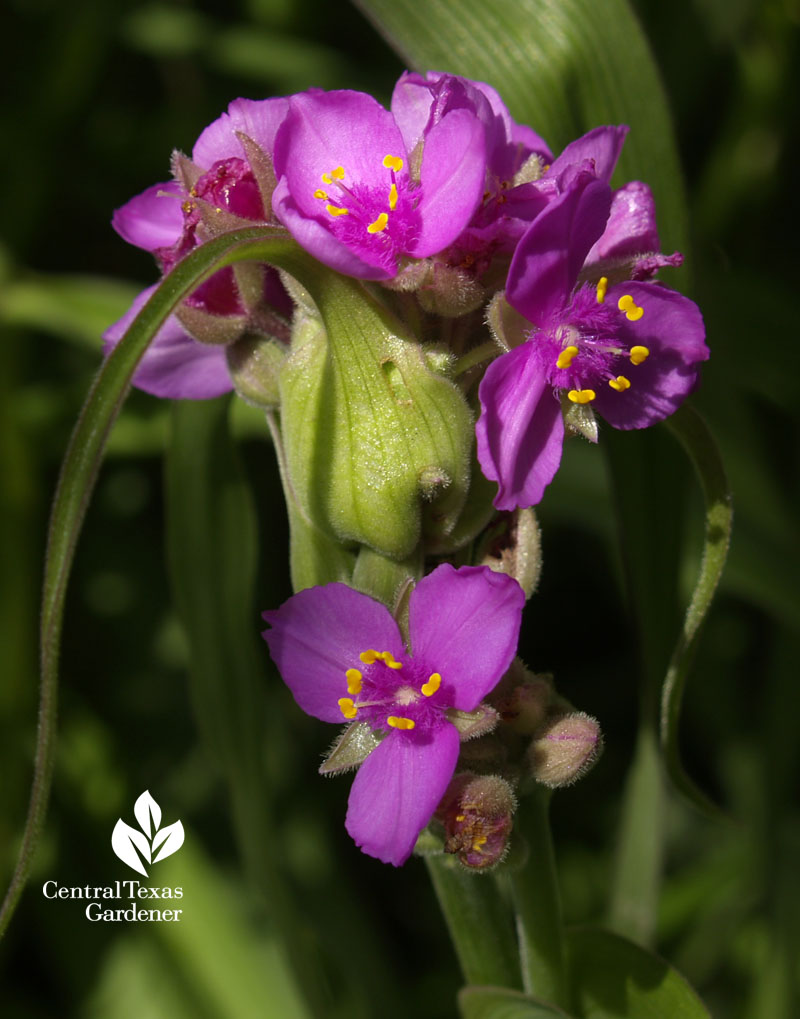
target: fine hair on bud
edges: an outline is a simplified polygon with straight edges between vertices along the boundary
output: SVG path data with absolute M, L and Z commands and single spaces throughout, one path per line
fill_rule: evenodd
M 584 712 L 574 712 L 556 717 L 545 723 L 536 733 L 527 753 L 531 772 L 536 781 L 550 788 L 558 788 L 572 784 L 589 771 L 600 755 L 603 745 L 602 735 L 598 721 Z

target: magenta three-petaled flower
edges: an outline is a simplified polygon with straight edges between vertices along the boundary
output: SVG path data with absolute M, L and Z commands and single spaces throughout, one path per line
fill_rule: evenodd
M 470 219 L 482 195 L 486 161 L 484 129 L 479 119 L 469 109 L 454 109 L 426 129 L 416 152 L 409 152 L 395 117 L 369 95 L 350 91 L 311 91 L 290 97 L 289 112 L 275 139 L 275 170 L 279 180 L 273 196 L 273 210 L 303 247 L 324 263 L 345 274 L 367 279 L 387 279 L 395 276 L 402 258 L 422 258 L 440 251 L 455 239 Z
M 482 411 L 477 426 L 478 454 L 484 475 L 500 483 L 495 505 L 504 510 L 537 504 L 559 466 L 565 429 L 561 403 L 594 407 L 610 425 L 620 429 L 644 428 L 672 414 L 696 385 L 699 364 L 708 357 L 702 316 L 694 302 L 656 283 L 627 281 L 610 284 L 607 277 L 593 278 L 585 259 L 606 228 L 612 201 L 610 187 L 592 173 L 568 170 L 560 183 L 559 194 L 530 226 L 517 248 L 509 271 L 506 298 L 532 325 L 525 342 L 502 355 L 489 366 L 479 390 Z
M 409 609 L 409 647 L 405 645 L 397 624 L 386 606 L 340 583 L 306 589 L 291 597 L 280 609 L 263 613 L 271 628 L 263 633 L 275 663 L 302 710 L 326 722 L 363 721 L 383 739 L 360 765 L 350 795 L 345 828 L 364 852 L 399 867 L 408 858 L 423 827 L 428 823 L 452 778 L 459 753 L 459 732 L 448 716 L 448 711 L 472 712 L 503 675 L 515 654 L 525 594 L 514 579 L 486 568 L 440 566 L 420 581 L 411 595 Z

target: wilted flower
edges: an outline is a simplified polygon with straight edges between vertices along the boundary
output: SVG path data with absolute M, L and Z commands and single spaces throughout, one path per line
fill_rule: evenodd
M 498 682 L 514 656 L 525 598 L 516 581 L 483 567 L 454 568 L 446 563 L 422 579 L 411 595 L 409 607 L 409 647 L 405 646 L 396 622 L 384 605 L 340 583 L 306 589 L 291 597 L 280 609 L 263 613 L 271 628 L 263 633 L 278 668 L 302 710 L 326 722 L 366 722 L 381 740 L 362 763 L 353 783 L 345 827 L 365 853 L 398 866 L 409 857 L 420 831 L 428 823 L 451 780 L 459 753 L 460 736 L 449 712 L 471 712 Z
M 275 134 L 287 110 L 287 99 L 256 101 L 238 99 L 198 137 L 190 159 L 175 152 L 172 159 L 175 179 L 152 186 L 115 211 L 111 224 L 126 241 L 151 252 L 164 274 L 197 245 L 225 230 L 271 220 L 270 201 L 274 179 L 270 163 Z M 201 398 L 217 396 L 232 389 L 225 347 L 247 333 L 271 335 L 281 326 L 279 316 L 290 316 L 292 305 L 274 268 L 252 265 L 222 269 L 194 291 L 160 329 L 146 353 L 132 382 L 153 395 L 178 398 Z M 115 346 L 154 289 L 150 288 L 138 296 L 128 313 L 104 333 L 106 353 Z

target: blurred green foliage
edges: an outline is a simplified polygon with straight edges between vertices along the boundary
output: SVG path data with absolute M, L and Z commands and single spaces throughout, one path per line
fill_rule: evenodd
M 30 886 L 2 947 L 4 1017 L 196 1015 L 213 1019 L 304 1015 L 278 943 L 290 923 L 318 978 L 308 997 L 328 1017 L 450 1015 L 460 976 L 420 862 L 399 873 L 359 854 L 342 829 L 348 781 L 322 783 L 315 771 L 329 734 L 297 711 L 263 651 L 261 696 L 252 713 L 263 729 L 262 762 L 269 790 L 269 838 L 284 868 L 284 895 L 294 908 L 289 919 L 248 883 L 238 857 L 224 772 L 195 720 L 187 679 L 189 654 L 170 591 L 164 544 L 162 457 L 171 429 L 169 407 L 134 392 L 115 430 L 79 551 L 65 621 L 58 762 L 49 820 Z M 794 316 L 797 126 L 788 109 L 800 86 L 799 9 L 793 0 L 685 0 L 679 6 L 640 0 L 634 6 L 654 49 L 674 115 L 689 201 L 692 262 L 670 281 L 691 291 L 704 310 L 713 355 L 696 401 L 720 442 L 737 503 L 730 564 L 697 657 L 684 711 L 684 752 L 689 770 L 737 820 L 727 828 L 701 818 L 675 799 L 668 804 L 666 862 L 657 945 L 697 988 L 715 1015 L 737 1019 L 783 1019 L 800 1011 L 796 961 L 800 956 L 800 822 L 795 639 L 800 613 L 796 514 L 799 472 L 795 389 L 800 367 Z M 6 151 L 0 275 L 1 647 L 0 874 L 10 874 L 26 806 L 35 733 L 38 599 L 47 512 L 66 440 L 99 357 L 101 331 L 155 275 L 148 256 L 124 244 L 107 225 L 113 208 L 167 174 L 171 148 L 189 150 L 198 133 L 238 94 L 258 98 L 315 86 L 360 88 L 386 99 L 402 64 L 353 7 L 306 0 L 244 0 L 240 3 L 11 0 L 6 12 L 5 105 L 1 122 Z M 607 753 L 590 777 L 554 798 L 554 824 L 567 914 L 574 921 L 603 919 L 622 784 L 633 751 L 638 681 L 633 633 L 619 578 L 610 490 L 601 455 L 576 441 L 541 510 L 546 555 L 543 582 L 528 610 L 523 655 L 534 668 L 554 670 L 561 692 L 604 724 Z M 180 931 L 94 925 L 41 895 L 41 882 L 106 884 L 120 875 L 109 847 L 111 829 L 145 787 L 188 826 L 187 845 L 171 862 L 175 883 L 194 884 L 195 920 Z M 257 418 L 238 407 L 233 417 L 261 531 L 252 619 L 288 595 L 286 522 L 274 459 Z M 694 580 L 703 514 L 687 466 L 685 512 L 665 553 L 679 559 L 684 605 Z M 643 470 L 630 446 L 629 471 Z

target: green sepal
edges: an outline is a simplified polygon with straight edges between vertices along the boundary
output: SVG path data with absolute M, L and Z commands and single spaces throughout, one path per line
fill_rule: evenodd
M 334 742 L 319 768 L 319 773 L 323 775 L 329 775 L 341 773 L 358 767 L 366 758 L 380 743 L 384 737 L 383 733 L 373 730 L 367 723 L 355 721 L 345 728 Z
M 403 559 L 412 553 L 425 532 L 436 540 L 452 531 L 467 497 L 473 426 L 471 414 L 459 389 L 442 374 L 432 371 L 424 350 L 398 319 L 359 282 L 317 266 L 313 275 L 299 278 L 315 302 L 321 318 L 303 317 L 296 324 L 291 353 L 280 373 L 281 415 L 289 482 L 299 507 L 310 520 L 343 543 L 367 545 L 389 558 Z

